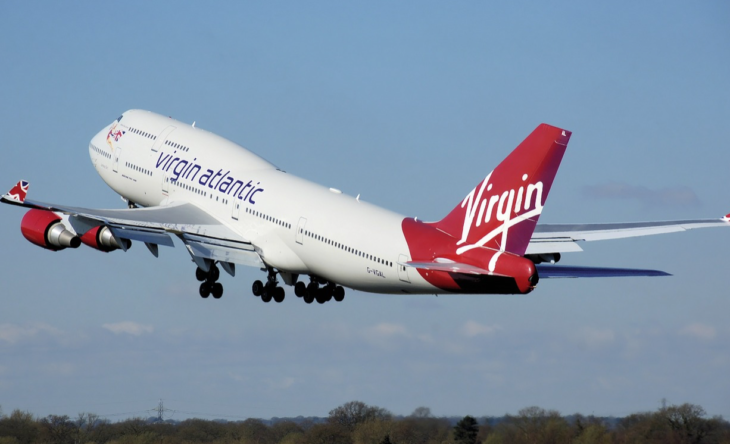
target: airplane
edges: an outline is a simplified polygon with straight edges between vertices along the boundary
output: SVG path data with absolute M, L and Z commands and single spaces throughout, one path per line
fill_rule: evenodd
M 236 265 L 254 266 L 266 272 L 266 279 L 254 281 L 251 292 L 265 302 L 282 302 L 286 295 L 279 279 L 308 304 L 344 300 L 346 288 L 368 292 L 394 294 L 528 294 L 543 278 L 640 276 L 668 276 L 665 272 L 654 270 L 555 265 L 564 253 L 583 251 L 579 242 L 623 238 L 730 225 L 730 214 L 722 218 L 656 222 L 564 225 L 537 224 L 572 132 L 542 123 L 439 221 L 429 222 L 399 214 L 288 173 L 243 147 L 208 131 L 149 111 L 129 109 L 92 138 L 88 147 L 92 164 L 106 184 L 126 201 L 127 209 L 88 209 L 28 200 L 29 182 L 20 180 L 0 201 L 29 209 L 21 220 L 21 232 L 29 242 L 52 252 L 85 245 L 103 252 L 127 251 L 135 240 L 144 244 L 155 257 L 159 255 L 159 246 L 174 247 L 173 236 L 181 241 L 193 261 L 201 297 L 221 298 L 220 268 L 235 277 Z

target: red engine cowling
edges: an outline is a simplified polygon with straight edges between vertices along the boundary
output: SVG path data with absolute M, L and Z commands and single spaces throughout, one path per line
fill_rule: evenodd
M 46 249 L 53 251 L 61 250 L 67 248 L 78 248 L 81 242 L 78 236 L 67 230 L 61 221 L 61 217 L 50 211 L 31 209 L 24 216 L 21 222 L 21 231 L 24 237 L 32 243 Z
M 86 245 L 98 250 L 105 252 L 110 252 L 122 248 L 119 244 L 108 227 L 101 225 L 103 226 L 98 226 L 88 231 L 81 237 L 81 241 Z M 129 248 L 131 242 L 123 238 L 122 242 L 129 242 L 125 247 Z

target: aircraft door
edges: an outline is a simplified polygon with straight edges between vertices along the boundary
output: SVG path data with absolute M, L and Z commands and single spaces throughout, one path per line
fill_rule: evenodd
M 302 217 L 300 217 L 297 227 L 296 236 L 296 242 L 300 244 L 303 244 L 304 231 L 307 220 L 306 218 Z
M 407 272 L 408 267 L 400 264 L 405 263 L 409 261 L 408 255 L 400 254 L 397 265 L 398 269 L 398 275 L 400 280 L 404 282 L 410 283 L 408 275 L 408 270 Z
M 165 196 L 166 195 L 168 194 L 169 184 L 169 177 L 168 173 L 164 173 L 163 175 L 162 186 L 162 192 Z
M 232 200 L 233 200 L 232 213 L 232 219 L 237 220 L 239 219 L 239 216 L 241 201 L 240 199 L 234 197 Z
M 113 172 L 118 172 L 118 168 L 119 160 L 121 153 L 121 148 L 117 146 L 114 152 L 113 167 Z
M 163 130 L 156 138 L 154 143 L 151 149 L 152 152 L 157 152 L 167 139 L 170 133 L 177 128 L 174 126 L 169 126 Z

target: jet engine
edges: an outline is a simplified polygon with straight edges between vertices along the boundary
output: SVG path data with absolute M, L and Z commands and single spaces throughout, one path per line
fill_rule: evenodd
M 91 229 L 84 234 L 80 239 L 82 243 L 95 249 L 105 252 L 110 252 L 122 248 L 122 247 L 107 226 L 102 225 Z M 125 242 L 124 248 L 127 249 L 131 246 L 131 241 L 124 239 L 120 239 L 119 242 Z
M 50 211 L 31 209 L 24 216 L 21 222 L 21 231 L 24 237 L 32 243 L 46 249 L 53 251 L 61 250 L 67 248 L 78 248 L 81 242 L 80 238 L 69 230 L 63 225 L 61 217 Z

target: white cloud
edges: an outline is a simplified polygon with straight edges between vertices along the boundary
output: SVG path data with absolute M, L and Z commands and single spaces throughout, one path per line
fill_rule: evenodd
M 149 325 L 140 324 L 132 321 L 122 321 L 124 322 L 112 323 L 106 323 L 101 326 L 115 334 L 128 334 L 136 336 L 139 336 L 145 333 L 153 333 L 153 326 Z
M 45 373 L 56 376 L 68 376 L 73 374 L 75 369 L 74 365 L 70 363 L 66 362 L 51 362 L 53 363 L 46 364 L 44 368 Z
M 410 340 L 412 336 L 404 325 L 385 322 L 387 323 L 381 323 L 365 329 L 363 333 L 364 340 L 372 345 L 383 349 L 392 350 L 396 349 L 403 341 L 403 339 Z
M 267 379 L 265 381 L 271 389 L 276 389 L 281 390 L 290 388 L 295 382 L 295 379 L 292 377 L 285 377 L 279 380 Z
M 707 340 L 713 340 L 716 336 L 716 329 L 711 326 L 699 323 L 694 323 L 686 326 L 680 331 L 680 335 L 693 337 L 698 339 Z
M 472 320 L 468 320 L 464 325 L 461 330 L 464 335 L 471 338 L 482 335 L 489 336 L 502 329 L 502 327 L 498 325 L 484 325 Z
M 56 337 L 63 335 L 62 331 L 56 328 L 46 324 L 38 324 L 26 326 L 22 326 L 14 324 L 0 324 L 0 340 L 10 344 L 14 344 L 22 340 L 32 338 L 42 334 L 47 334 Z
M 405 326 L 400 324 L 388 323 L 381 323 L 369 329 L 370 333 L 383 337 L 402 336 L 408 336 L 408 332 Z
M 591 328 L 586 328 L 579 332 L 578 341 L 590 348 L 600 348 L 611 344 L 615 341 L 616 335 L 614 331 L 609 329 L 604 330 Z

